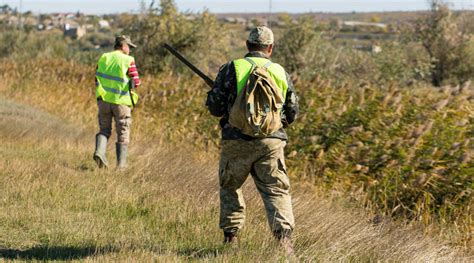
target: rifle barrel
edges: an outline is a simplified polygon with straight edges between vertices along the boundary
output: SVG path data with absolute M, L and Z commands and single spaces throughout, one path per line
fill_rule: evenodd
M 207 85 L 212 88 L 214 84 L 214 81 L 200 70 L 185 58 L 176 50 L 174 48 L 167 44 L 164 44 L 164 47 L 181 61 L 206 82 Z
M 135 103 L 133 99 L 132 88 L 135 88 L 135 83 L 133 79 L 132 78 L 129 82 L 129 93 L 132 104 L 132 111 L 135 107 Z

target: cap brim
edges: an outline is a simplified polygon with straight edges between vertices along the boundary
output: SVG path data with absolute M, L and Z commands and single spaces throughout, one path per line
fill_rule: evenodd
M 128 43 L 127 43 L 130 47 L 135 48 L 138 46 L 130 42 Z

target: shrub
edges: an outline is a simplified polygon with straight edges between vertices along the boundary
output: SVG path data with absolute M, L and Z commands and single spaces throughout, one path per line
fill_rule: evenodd
M 227 48 L 225 42 L 221 40 L 222 36 L 219 33 L 221 30 L 215 17 L 207 12 L 191 16 L 187 16 L 178 12 L 174 1 L 170 0 L 162 0 L 159 6 L 155 7 L 153 3 L 142 15 L 134 18 L 129 26 L 125 29 L 125 33 L 129 34 L 139 47 L 137 49 L 134 54 L 141 69 L 148 72 L 155 73 L 164 71 L 171 68 L 179 72 L 181 69 L 181 64 L 172 63 L 175 59 L 170 57 L 170 54 L 163 47 L 163 43 L 168 43 L 197 63 L 200 67 L 218 67 L 224 61 L 224 57 L 220 51 L 223 48 Z
M 0 56 L 4 58 L 29 59 L 40 57 L 64 58 L 71 54 L 68 49 L 66 40 L 60 34 L 38 34 L 33 31 L 28 32 L 17 30 L 11 30 L 0 33 L 0 40 L 3 43 L 0 48 Z
M 419 87 L 408 89 L 394 84 L 387 89 L 369 86 L 359 88 L 349 85 L 336 89 L 323 81 L 313 84 L 306 83 L 300 91 L 302 115 L 300 119 L 289 131 L 290 142 L 288 151 L 290 155 L 289 164 L 304 179 L 331 189 L 339 189 L 380 212 L 399 217 L 405 217 L 429 223 L 437 219 L 447 222 L 467 220 L 463 223 L 468 223 L 473 203 L 473 176 L 474 158 L 472 135 L 473 128 L 472 105 L 472 95 L 467 86 L 460 88 L 444 88 L 441 92 L 431 87 Z
M 474 59 L 474 53 L 472 49 L 473 42 L 469 34 L 464 31 L 461 31 L 458 25 L 460 18 L 455 16 L 444 2 L 440 1 L 431 1 L 432 7 L 431 13 L 424 18 L 419 20 L 416 25 L 415 34 L 426 50 L 430 57 L 432 66 L 431 77 L 431 81 L 433 85 L 438 86 L 448 83 L 462 83 L 466 81 L 474 75 L 474 65 L 472 62 Z
M 411 84 L 417 81 L 424 80 L 428 80 L 431 70 L 431 66 L 429 57 L 423 49 L 423 48 L 414 43 L 408 43 L 392 42 L 394 43 L 389 43 L 382 46 L 383 51 L 378 54 L 373 54 L 374 63 L 376 68 L 375 71 L 375 79 L 380 85 L 388 82 L 397 82 L 405 84 Z
M 285 27 L 276 45 L 274 59 L 285 66 L 286 70 L 304 80 L 310 80 L 320 77 L 341 83 L 352 82 L 366 82 L 384 85 L 388 82 L 411 83 L 421 80 L 426 80 L 431 71 L 431 65 L 428 54 L 416 43 L 405 41 L 395 41 L 382 45 L 383 52 L 377 54 L 365 51 L 359 51 L 349 46 L 339 45 L 328 39 L 330 36 L 324 32 L 317 32 L 313 20 L 309 18 L 303 18 L 296 24 L 291 24 Z

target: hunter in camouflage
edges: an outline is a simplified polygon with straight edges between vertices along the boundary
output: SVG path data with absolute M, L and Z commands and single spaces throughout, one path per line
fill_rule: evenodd
M 225 242 L 235 242 L 239 230 L 243 227 L 245 216 L 245 204 L 242 192 L 242 186 L 250 173 L 263 200 L 267 215 L 269 225 L 274 236 L 283 244 L 289 245 L 291 251 L 291 245 L 290 238 L 294 228 L 294 220 L 290 192 L 290 183 L 285 164 L 284 149 L 287 139 L 287 134 L 283 128 L 271 134 L 265 138 L 254 138 L 244 134 L 238 129 L 229 124 L 229 112 L 237 96 L 237 87 L 236 72 L 234 62 L 232 61 L 221 67 L 212 90 L 208 94 L 206 104 L 211 114 L 221 118 L 220 123 L 222 130 L 222 145 L 219 172 L 221 213 L 220 218 L 220 227 L 224 232 Z M 247 41 L 247 47 L 249 52 L 245 57 L 270 59 L 273 47 L 273 33 L 268 27 L 257 27 L 252 30 Z M 294 121 L 298 113 L 298 100 L 291 79 L 286 72 L 286 81 L 288 85 L 283 108 L 282 124 L 285 128 Z

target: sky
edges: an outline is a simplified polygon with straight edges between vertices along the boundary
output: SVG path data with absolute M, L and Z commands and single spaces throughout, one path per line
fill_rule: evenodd
M 404 11 L 425 10 L 429 8 L 428 0 L 334 0 L 244 0 L 237 1 L 217 0 L 174 0 L 180 10 L 184 11 L 199 12 L 207 9 L 214 13 L 258 12 L 287 12 L 291 13 L 314 12 L 350 12 L 354 11 L 358 12 L 379 11 Z M 126 12 L 138 12 L 140 8 L 140 4 L 141 0 L 124 0 L 120 1 L 114 0 L 0 0 L 0 4 L 6 4 L 19 9 L 20 3 L 23 11 L 29 11 L 45 13 L 50 12 L 74 12 L 79 11 L 89 14 L 102 14 Z M 467 9 L 474 10 L 474 0 L 452 0 L 448 2 L 456 9 Z M 148 5 L 152 0 L 144 0 Z

